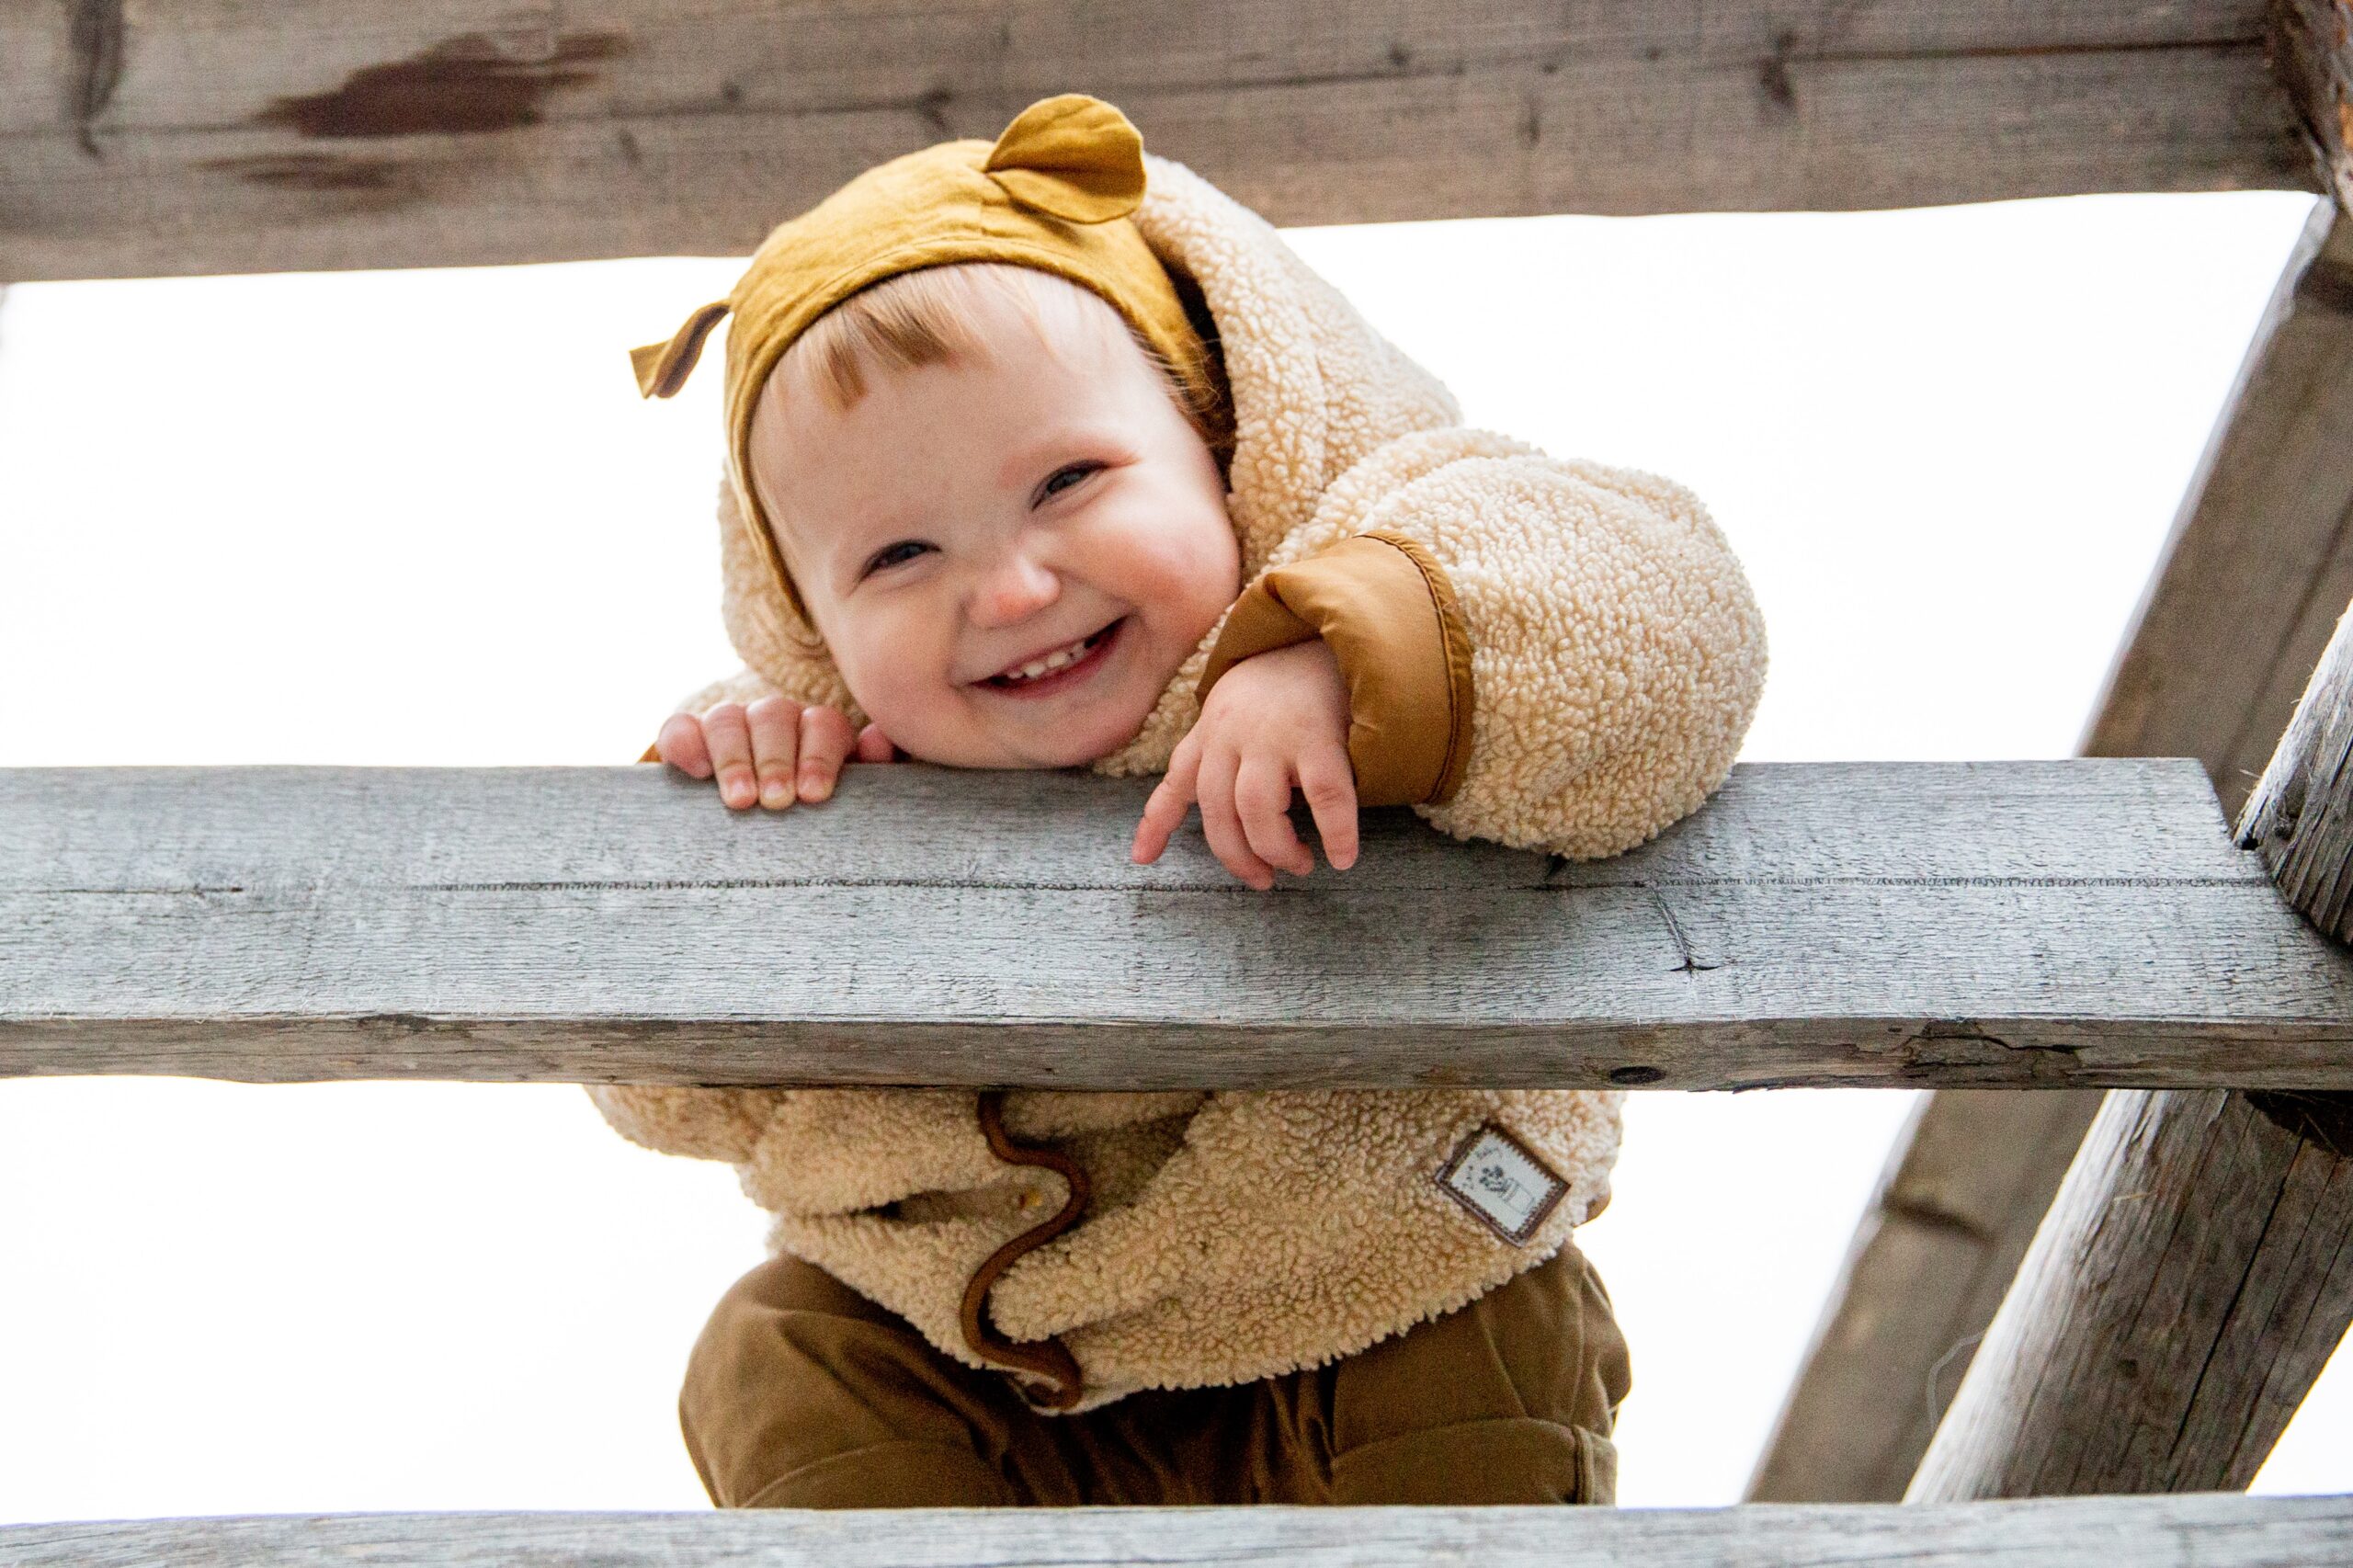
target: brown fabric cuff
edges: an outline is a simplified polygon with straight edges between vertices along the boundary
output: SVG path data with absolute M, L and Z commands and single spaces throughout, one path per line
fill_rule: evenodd
M 1471 643 L 1452 586 L 1438 564 L 1419 544 L 1397 534 L 1373 532 L 1351 537 L 1310 558 L 1268 573 L 1248 589 L 1233 608 L 1196 688 L 1202 701 L 1223 673 L 1244 659 L 1320 636 L 1334 653 L 1349 693 L 1350 722 L 1347 744 L 1360 806 L 1445 802 L 1458 790 L 1467 763 L 1474 707 Z

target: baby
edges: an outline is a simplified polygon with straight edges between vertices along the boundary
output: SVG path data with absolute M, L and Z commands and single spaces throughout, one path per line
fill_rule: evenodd
M 700 778 L 715 776 L 731 807 L 826 799 L 849 756 L 880 762 L 902 751 L 925 761 L 972 767 L 1061 767 L 1094 762 L 1127 744 L 1240 591 L 1240 558 L 1208 411 L 1100 298 L 1054 274 L 998 263 L 964 263 L 899 275 L 850 297 L 787 349 L 759 395 L 750 431 L 751 482 L 814 628 L 870 722 L 857 741 L 842 710 L 774 696 L 673 717 L 658 739 L 659 756 Z M 1356 795 L 1347 748 L 1349 700 L 1333 653 L 1311 640 L 1237 664 L 1205 701 L 1138 828 L 1135 858 L 1154 860 L 1197 795 L 1210 844 L 1233 874 L 1264 890 L 1279 867 L 1304 875 L 1313 866 L 1286 813 L 1294 784 L 1303 792 L 1336 867 L 1354 859 Z
M 1197 804 L 1211 851 L 1254 889 L 1313 868 L 1288 812 L 1297 792 L 1334 869 L 1354 862 L 1359 806 L 1408 805 L 1441 830 L 1582 858 L 1623 851 L 1698 806 L 1728 770 L 1762 684 L 1763 628 L 1737 562 L 1689 494 L 1655 477 L 1552 459 L 1462 426 L 1447 392 L 1377 335 L 1257 218 L 1142 143 L 1109 105 L 1069 96 L 1031 106 L 995 142 L 952 142 L 881 165 L 771 234 L 732 294 L 633 358 L 648 394 L 675 392 L 727 313 L 728 480 L 721 503 L 725 619 L 747 669 L 688 700 L 649 754 L 718 785 L 732 808 L 825 800 L 849 759 L 1159 775 L 1130 853 L 1150 862 Z M 1569 1237 L 1607 1201 L 1621 1097 L 1611 1092 L 1469 1090 L 1104 1093 L 609 1087 L 591 1091 L 616 1128 L 650 1147 L 735 1164 L 748 1194 L 775 1215 L 775 1255 L 722 1299 L 689 1358 L 680 1420 L 704 1485 L 722 1506 L 1610 1502 L 1628 1358 L 1599 1281 Z

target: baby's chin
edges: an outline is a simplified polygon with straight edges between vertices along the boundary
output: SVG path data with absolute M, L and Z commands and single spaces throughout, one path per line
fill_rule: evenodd
M 913 740 L 901 739 L 885 721 L 877 721 L 903 752 L 916 760 L 957 767 L 986 768 L 1055 768 L 1085 766 L 1122 749 L 1141 730 L 1157 700 L 1157 693 L 1140 705 L 1131 697 L 1107 698 L 1086 702 L 1040 704 L 1037 714 L 972 714 L 967 723 L 933 732 L 917 730 Z

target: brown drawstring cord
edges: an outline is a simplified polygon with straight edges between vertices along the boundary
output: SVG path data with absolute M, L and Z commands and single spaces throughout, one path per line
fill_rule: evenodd
M 1083 1377 L 1074 1356 L 1056 1337 L 1025 1344 L 1007 1339 L 994 1327 L 987 1310 L 987 1294 L 995 1282 L 1017 1259 L 1055 1238 L 1077 1221 L 1089 1202 L 1090 1189 L 1086 1172 L 1076 1160 L 1052 1150 L 1017 1144 L 1006 1132 L 1003 1119 L 1004 1091 L 984 1091 L 978 1096 L 978 1123 L 994 1156 L 1010 1165 L 1047 1168 L 1063 1176 L 1069 1193 L 1060 1211 L 1003 1244 L 980 1266 L 967 1286 L 959 1317 L 967 1345 L 985 1362 L 1046 1378 L 1055 1385 L 1050 1392 L 1034 1392 L 1029 1384 L 1019 1384 L 1024 1398 L 1040 1408 L 1066 1410 L 1077 1404 L 1083 1392 Z

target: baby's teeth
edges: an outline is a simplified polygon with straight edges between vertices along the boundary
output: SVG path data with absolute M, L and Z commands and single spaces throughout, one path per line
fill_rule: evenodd
M 1057 650 L 1041 659 L 1029 662 L 1010 674 L 1006 678 L 1017 679 L 1034 679 L 1046 673 L 1066 666 L 1085 655 L 1086 640 L 1083 639 L 1061 650 Z

